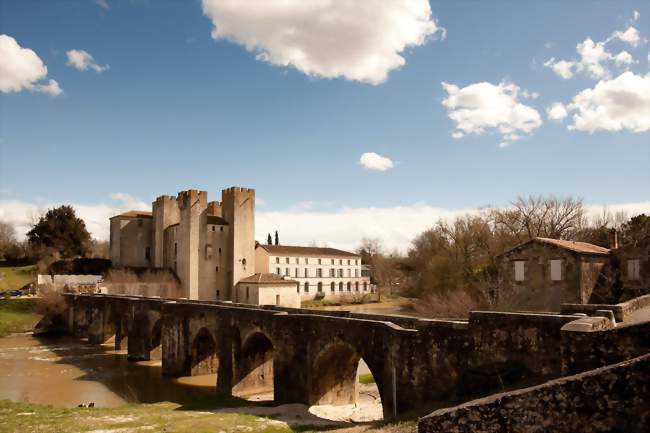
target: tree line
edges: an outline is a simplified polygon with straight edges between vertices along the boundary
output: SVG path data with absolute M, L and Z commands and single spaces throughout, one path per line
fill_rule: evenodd
M 372 278 L 380 288 L 397 289 L 405 296 L 422 299 L 432 295 L 442 299 L 462 295 L 467 298 L 485 299 L 489 291 L 497 286 L 497 257 L 517 245 L 536 237 L 543 237 L 588 242 L 611 249 L 612 229 L 617 230 L 619 245 L 628 245 L 650 235 L 650 217 L 643 214 L 629 218 L 625 213 L 610 213 L 605 208 L 599 216 L 590 217 L 581 199 L 533 196 L 519 198 L 506 208 L 488 208 L 459 216 L 451 220 L 439 220 L 429 229 L 419 234 L 412 242 L 406 255 L 385 252 L 378 240 L 364 239 L 357 250 L 373 270 Z

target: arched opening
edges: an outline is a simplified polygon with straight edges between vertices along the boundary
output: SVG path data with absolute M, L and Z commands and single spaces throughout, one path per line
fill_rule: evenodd
M 318 293 L 322 293 L 323 291 L 323 287 L 322 282 L 318 282 L 317 287 L 317 289 Z
M 243 397 L 250 397 L 255 396 L 256 399 L 272 400 L 274 387 L 273 356 L 273 343 L 263 332 L 254 332 L 246 338 L 242 346 L 237 365 L 236 376 L 237 383 L 233 388 L 233 395 L 237 395 Z
M 162 353 L 161 348 L 162 326 L 162 319 L 158 319 L 152 328 L 149 347 L 150 349 L 150 360 L 160 360 Z
M 205 328 L 201 328 L 197 334 L 192 344 L 191 363 L 191 374 L 192 376 L 216 373 L 218 369 L 218 360 L 216 348 L 216 343 L 210 332 Z
M 339 291 L 342 292 L 344 287 L 344 286 L 343 282 L 340 282 L 339 285 Z
M 355 291 L 357 291 L 358 293 L 359 289 L 359 282 L 355 282 Z
M 350 406 L 345 409 L 348 417 L 353 420 L 364 421 L 383 419 L 383 411 L 379 387 L 371 370 L 352 346 L 342 343 L 336 343 L 325 348 L 317 357 L 313 365 L 310 395 L 310 404 L 317 405 L 309 410 L 313 413 L 327 418 L 330 410 L 325 406 Z
M 331 292 L 335 292 L 335 283 L 333 282 L 331 282 L 330 288 Z
M 350 292 L 351 292 L 351 286 L 352 288 L 351 282 L 348 282 L 347 285 L 347 291 Z

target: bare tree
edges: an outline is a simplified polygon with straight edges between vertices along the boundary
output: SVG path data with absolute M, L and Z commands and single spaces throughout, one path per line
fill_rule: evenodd
M 511 208 L 505 209 L 492 209 L 491 214 L 496 229 L 508 233 L 521 242 L 537 237 L 543 237 L 563 239 L 570 238 L 578 232 L 585 223 L 585 211 L 581 199 L 569 198 L 560 199 L 555 197 L 530 196 L 526 198 L 520 197 L 513 203 Z
M 0 221 L 0 257 L 5 257 L 6 253 L 17 244 L 16 235 L 16 231 L 14 227 L 10 222 Z

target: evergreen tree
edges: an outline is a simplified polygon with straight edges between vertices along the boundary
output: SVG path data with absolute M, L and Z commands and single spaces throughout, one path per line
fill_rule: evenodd
M 275 245 L 279 245 L 279 239 L 278 232 L 276 229 L 275 234 Z
M 267 238 L 267 243 L 268 245 L 272 245 L 273 243 L 272 237 L 269 232 Z
M 85 256 L 89 253 L 91 244 L 91 238 L 86 228 L 84 221 L 76 216 L 74 208 L 70 206 L 61 206 L 47 211 L 27 234 L 28 241 L 31 246 L 52 248 L 60 253 L 63 258 L 79 256 Z

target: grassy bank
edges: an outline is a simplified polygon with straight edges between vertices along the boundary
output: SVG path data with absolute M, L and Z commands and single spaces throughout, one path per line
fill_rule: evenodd
M 32 281 L 33 277 L 34 265 L 28 265 L 14 266 L 6 261 L 0 259 L 0 292 L 8 290 L 15 290 L 21 288 Z
M 33 312 L 33 301 L 30 299 L 0 299 L 0 338 L 14 332 L 25 332 L 31 330 L 41 317 Z
M 243 432 L 282 433 L 292 431 L 286 424 L 270 419 L 234 413 L 218 413 L 178 410 L 179 406 L 172 403 L 129 405 L 118 408 L 80 408 L 66 409 L 6 401 L 0 401 L 0 432 L 37 432 L 41 433 L 56 432 L 75 432 L 106 431 L 123 433 L 148 431 L 157 432 L 198 433 L 205 432 Z
M 238 433 L 245 432 L 258 433 L 282 433 L 324 431 L 348 433 L 415 433 L 415 421 L 402 422 L 391 424 L 358 425 L 342 429 L 331 427 L 315 429 L 303 426 L 292 428 L 284 422 L 273 419 L 273 415 L 266 417 L 230 412 L 218 412 L 183 410 L 178 404 L 170 403 L 128 405 L 118 408 L 76 408 L 68 409 L 2 400 L 0 404 L 0 433 L 27 432 L 49 433 L 60 432 L 74 433 L 79 432 L 106 432 L 133 433 L 140 432 L 197 433 L 209 432 Z

